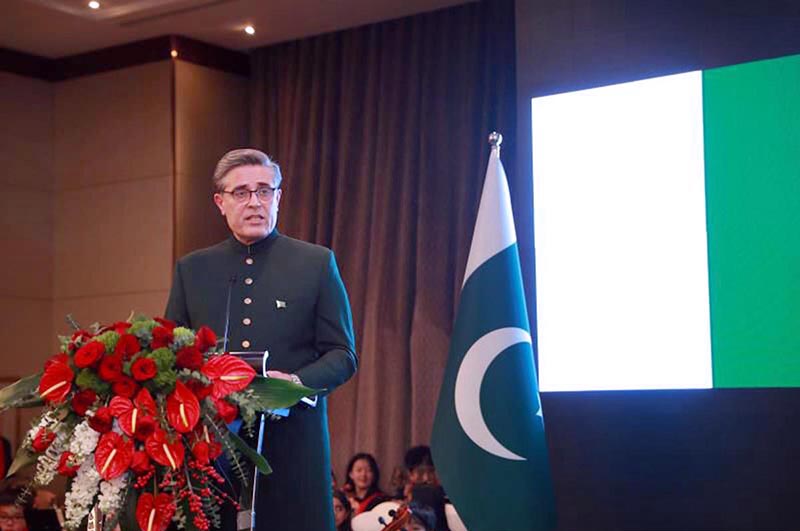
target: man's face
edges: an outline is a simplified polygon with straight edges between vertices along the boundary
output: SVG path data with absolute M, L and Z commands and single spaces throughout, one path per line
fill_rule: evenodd
M 413 485 L 438 485 L 439 483 L 435 468 L 431 465 L 423 464 L 415 467 L 409 471 L 409 482 Z
M 214 200 L 233 234 L 242 243 L 248 245 L 256 242 L 264 238 L 272 232 L 276 225 L 281 193 L 281 189 L 276 189 L 269 198 L 259 199 L 257 194 L 252 193 L 243 201 L 237 201 L 233 192 L 246 190 L 255 191 L 265 187 L 276 188 L 276 175 L 274 169 L 262 166 L 250 165 L 235 168 L 226 174 L 220 182 L 223 191 L 214 194 Z
M 0 505 L 0 531 L 27 531 L 27 526 L 24 518 L 23 509 L 12 504 L 13 505 Z

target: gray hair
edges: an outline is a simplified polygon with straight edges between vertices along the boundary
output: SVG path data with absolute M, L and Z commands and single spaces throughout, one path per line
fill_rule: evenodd
M 247 166 L 263 166 L 267 168 L 271 168 L 275 173 L 275 186 L 280 188 L 282 177 L 279 165 L 263 152 L 252 148 L 246 148 L 244 149 L 236 149 L 228 152 L 220 159 L 216 166 L 213 177 L 213 183 L 216 190 L 221 190 L 221 181 L 229 172 L 238 167 Z

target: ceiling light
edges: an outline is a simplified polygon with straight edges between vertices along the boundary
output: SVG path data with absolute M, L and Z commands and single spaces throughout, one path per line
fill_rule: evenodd
M 170 54 L 172 58 L 177 58 L 178 56 L 178 51 L 173 49 L 174 50 L 171 50 Z
M 255 28 L 252 26 L 249 25 L 245 27 L 244 31 L 249 35 L 254 35 L 255 33 Z
M 92 9 L 99 9 L 100 7 L 100 2 L 96 1 L 93 0 L 88 3 L 88 7 L 89 7 Z

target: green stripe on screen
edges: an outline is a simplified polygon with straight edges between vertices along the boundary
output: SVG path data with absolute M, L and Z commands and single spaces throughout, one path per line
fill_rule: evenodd
M 800 55 L 710 70 L 703 73 L 704 123 L 713 374 L 715 387 L 779 387 L 800 386 Z

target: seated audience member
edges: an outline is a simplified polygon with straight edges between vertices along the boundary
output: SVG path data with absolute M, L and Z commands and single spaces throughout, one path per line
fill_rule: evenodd
M 28 527 L 26 521 L 24 513 L 24 508 L 15 504 L 20 491 L 13 489 L 9 489 L 0 493 L 0 531 L 28 531 Z
M 333 493 L 333 507 L 336 527 L 336 531 L 351 531 L 351 521 L 353 510 L 351 505 L 345 493 L 339 490 L 335 490 Z
M 411 448 L 406 452 L 404 462 L 407 473 L 407 480 L 404 491 L 404 497 L 409 501 L 412 488 L 419 485 L 429 485 L 438 486 L 439 482 L 433 462 L 429 446 L 417 446 Z
M 353 509 L 353 517 L 368 510 L 387 498 L 387 497 L 379 488 L 380 473 L 376 460 L 372 455 L 365 453 L 360 453 L 353 456 L 348 464 L 344 488 Z
M 409 525 L 405 528 L 409 531 L 437 531 L 435 513 L 433 509 L 427 506 L 413 502 L 412 501 L 409 505 L 409 510 L 411 514 Z

